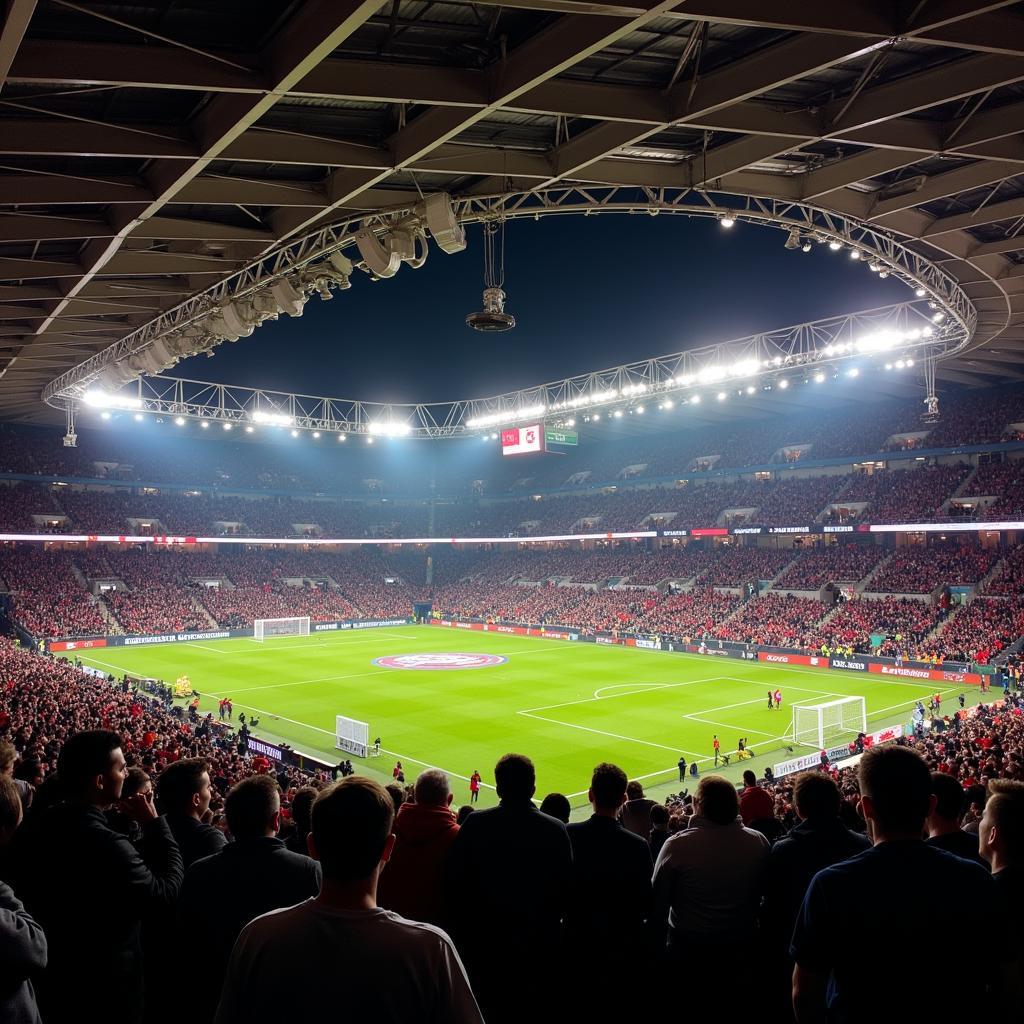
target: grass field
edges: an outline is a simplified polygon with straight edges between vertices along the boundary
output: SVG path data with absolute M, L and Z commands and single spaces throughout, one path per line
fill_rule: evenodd
M 936 685 L 795 667 L 424 626 L 412 626 L 276 639 L 261 643 L 243 639 L 107 649 L 79 654 L 84 662 L 117 674 L 129 671 L 170 681 L 184 673 L 202 695 L 202 709 L 215 711 L 218 697 L 231 696 L 236 710 L 261 719 L 254 735 L 286 740 L 300 750 L 334 760 L 334 715 L 341 714 L 369 722 L 371 737 L 382 736 L 383 756 L 363 763 L 359 769 L 389 777 L 395 758 L 401 758 L 410 781 L 424 765 L 444 768 L 454 779 L 465 780 L 478 768 L 488 784 L 496 758 L 512 749 L 530 755 L 537 765 L 539 793 L 556 790 L 571 795 L 574 804 L 584 803 L 593 765 L 610 759 L 650 786 L 675 784 L 679 754 L 699 761 L 702 772 L 711 766 L 712 736 L 718 734 L 723 751 L 734 751 L 742 735 L 758 755 L 752 764 L 759 776 L 783 746 L 793 703 L 817 703 L 848 695 L 864 695 L 871 725 L 908 720 L 913 701 L 926 698 Z M 422 671 L 382 667 L 374 659 L 387 656 L 452 652 L 502 655 L 509 660 L 495 667 Z M 779 686 L 783 693 L 783 709 L 767 710 L 766 691 Z M 456 784 L 457 803 L 468 798 L 468 785 Z M 480 804 L 493 803 L 496 797 L 488 785 Z M 944 698 L 956 697 L 956 688 L 942 690 Z

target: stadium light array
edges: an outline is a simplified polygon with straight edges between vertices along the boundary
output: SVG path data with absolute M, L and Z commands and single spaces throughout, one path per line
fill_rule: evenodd
M 209 429 L 209 421 L 205 420 L 204 420 L 202 421 L 201 421 L 200 425 L 202 429 Z
M 260 410 L 256 410 L 252 415 L 253 422 L 258 424 L 276 426 L 291 426 L 294 421 L 293 417 L 286 414 L 280 413 L 267 412 Z
M 370 435 L 395 438 L 408 436 L 411 432 L 412 428 L 407 422 L 371 422 L 367 428 Z
M 85 403 L 95 408 L 104 409 L 123 409 L 127 410 L 140 409 L 143 405 L 141 398 L 129 396 L 114 395 L 98 390 L 90 390 L 82 397 Z

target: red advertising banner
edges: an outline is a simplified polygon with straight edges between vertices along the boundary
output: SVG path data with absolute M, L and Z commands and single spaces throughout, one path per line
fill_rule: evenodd
M 95 638 L 72 641 L 54 641 L 49 644 L 48 649 L 52 652 L 62 652 L 106 647 L 108 644 L 106 638 Z
M 969 672 L 959 672 L 908 666 L 900 666 L 884 664 L 869 664 L 869 672 L 878 674 L 930 681 L 977 685 L 981 683 L 981 674 Z
M 799 654 L 792 654 L 776 653 L 760 651 L 758 655 L 758 660 L 766 663 L 798 665 L 822 667 L 829 667 L 828 658 Z

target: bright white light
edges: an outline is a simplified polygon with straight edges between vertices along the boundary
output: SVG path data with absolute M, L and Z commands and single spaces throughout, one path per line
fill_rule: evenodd
M 343 434 L 337 434 L 337 440 L 343 443 L 347 441 L 347 435 Z
M 232 431 L 232 424 L 228 422 L 224 422 L 222 426 L 224 431 Z
M 245 432 L 250 434 L 253 433 L 255 428 L 251 425 L 247 425 L 245 428 Z
M 758 360 L 754 359 L 749 359 L 745 360 L 741 360 L 731 366 L 731 372 L 733 376 L 740 377 L 752 376 L 758 372 L 760 368 L 760 364 Z
M 636 413 L 639 414 L 643 414 L 645 411 L 645 407 L 642 405 L 640 405 L 636 407 Z
M 938 323 L 942 322 L 945 318 L 945 314 L 941 311 L 935 313 L 931 318 L 934 323 Z
M 372 445 L 374 442 L 374 438 L 371 436 L 367 436 L 366 441 L 367 445 Z
M 824 382 L 825 378 L 825 374 L 820 372 L 815 374 L 814 379 L 815 383 L 820 383 Z
M 622 418 L 624 412 L 620 409 L 618 409 L 613 412 L 614 418 Z
M 142 401 L 137 397 L 114 395 L 98 390 L 89 390 L 83 397 L 85 403 L 95 408 L 124 409 L 138 409 L 142 407 Z
M 497 440 L 499 436 L 497 433 L 491 433 L 490 435 L 490 439 L 493 440 Z
M 179 416 L 174 419 L 175 425 L 180 426 L 184 426 L 186 421 L 183 417 Z
M 855 367 L 848 370 L 848 377 L 855 378 L 859 376 L 859 369 Z
M 105 420 L 111 419 L 111 413 L 108 411 L 103 411 L 101 414 L 101 418 Z
M 697 374 L 697 380 L 703 384 L 713 383 L 723 379 L 727 375 L 727 371 L 723 367 L 715 366 L 702 368 Z
M 397 437 L 407 436 L 411 431 L 411 427 L 408 423 L 389 421 L 387 422 L 379 421 L 370 423 L 367 428 L 369 433 L 376 436 Z
M 133 418 L 137 422 L 144 422 L 144 416 L 140 413 L 136 413 Z
M 897 360 L 894 365 L 896 369 L 901 369 L 905 368 L 906 363 L 902 360 Z
M 927 326 L 921 330 L 921 335 L 925 337 L 932 337 L 933 333 L 933 329 L 929 326 Z
M 574 427 L 576 423 L 575 418 L 571 418 L 566 421 L 568 427 Z
M 923 298 L 926 294 L 926 290 L 922 287 L 918 287 L 915 291 L 915 295 L 919 298 Z
M 594 413 L 592 417 L 592 420 L 596 422 L 600 420 L 600 414 L 598 413 Z
M 914 366 L 914 361 L 913 359 L 909 359 L 905 361 L 908 368 Z
M 719 222 L 723 228 L 728 229 L 733 227 L 735 223 L 734 219 L 731 215 L 727 214 L 721 217 Z
M 701 395 L 692 395 L 691 402 L 694 404 L 700 404 L 701 400 Z
M 542 416 L 548 411 L 546 406 L 539 404 L 512 411 L 505 411 L 472 418 L 468 420 L 466 425 L 470 428 L 483 427 L 489 427 L 501 423 L 508 423 L 523 419 L 534 419 Z
M 783 379 L 779 380 L 778 385 L 779 389 L 784 389 L 788 388 L 789 384 L 788 379 Z
M 850 258 L 853 260 L 861 260 L 861 255 L 860 251 L 854 248 L 850 252 Z
M 726 400 L 727 396 L 726 392 L 722 391 L 717 394 L 717 400 L 722 401 Z
M 673 400 L 666 400 L 663 404 L 663 408 L 668 409 L 672 409 L 674 405 Z
M 752 395 L 756 392 L 756 388 L 751 385 L 746 388 L 746 394 Z
M 880 270 L 880 266 L 873 262 L 868 263 L 868 269 L 873 272 L 877 272 Z
M 294 422 L 291 416 L 281 413 L 269 412 L 258 410 L 252 413 L 252 421 L 258 424 L 264 424 L 278 426 L 290 426 Z
M 833 251 L 838 251 L 842 248 L 842 244 L 835 240 L 829 241 L 829 249 Z
M 291 429 L 291 436 L 296 439 L 299 435 L 299 431 L 295 429 Z
M 209 429 L 209 422 L 205 420 L 203 420 L 200 425 L 202 429 Z
M 319 431 L 314 431 L 312 435 L 314 439 L 319 439 L 321 435 Z

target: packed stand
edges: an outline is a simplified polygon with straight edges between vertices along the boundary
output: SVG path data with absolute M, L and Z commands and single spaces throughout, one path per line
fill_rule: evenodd
M 795 563 L 774 583 L 778 589 L 819 589 L 829 583 L 854 582 L 866 578 L 885 555 L 885 549 L 873 544 L 835 544 L 799 554 Z
M 779 647 L 802 648 L 812 646 L 815 635 L 815 627 L 828 612 L 828 607 L 820 601 L 788 595 L 783 596 L 770 593 L 759 598 L 748 600 L 737 614 L 725 622 L 717 623 L 711 633 L 714 638 L 737 642 Z
M 868 588 L 873 592 L 910 593 L 928 593 L 940 586 L 974 585 L 986 576 L 1000 558 L 999 551 L 952 543 L 899 547 L 871 578 Z

